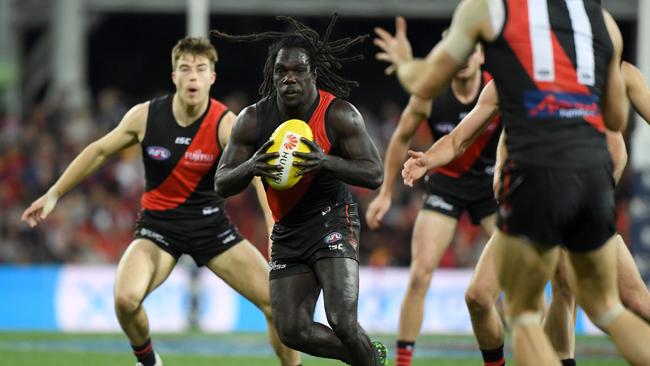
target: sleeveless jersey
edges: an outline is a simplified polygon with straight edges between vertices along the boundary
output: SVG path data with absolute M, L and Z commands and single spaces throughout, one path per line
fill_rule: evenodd
M 607 68 L 613 54 L 613 47 L 603 17 L 599 1 L 593 0 L 576 1 L 556 0 L 502 0 L 505 11 L 504 20 L 493 18 L 493 25 L 498 30 L 497 24 L 502 24 L 497 39 L 485 44 L 486 67 L 495 79 L 499 95 L 501 115 L 508 133 L 507 143 L 509 158 L 515 161 L 535 165 L 576 168 L 594 166 L 610 161 L 604 134 L 604 125 L 600 105 L 607 77 Z
M 496 151 L 501 130 L 500 117 L 494 117 L 482 133 L 467 149 L 462 155 L 447 165 L 433 169 L 433 172 L 457 179 L 487 179 L 491 182 L 494 169 Z M 436 141 L 451 132 L 476 105 L 480 92 L 471 102 L 465 104 L 458 100 L 450 87 L 439 97 L 433 100 L 431 112 L 427 122 Z M 484 86 L 493 78 L 484 71 L 481 76 L 481 85 Z
M 210 215 L 218 212 L 223 213 L 223 199 L 217 195 L 214 189 L 214 177 L 221 152 L 218 141 L 218 127 L 221 120 L 228 110 L 225 105 L 214 99 L 210 99 L 206 112 L 195 122 L 188 126 L 184 127 L 177 124 L 172 112 L 173 94 L 150 100 L 145 136 L 141 144 L 146 180 L 145 191 L 141 199 L 141 207 L 150 215 L 158 218 L 177 219 Z
M 307 221 L 316 215 L 321 215 L 322 210 L 342 202 L 352 202 L 351 194 L 346 184 L 325 172 L 319 171 L 305 176 L 296 185 L 284 191 L 276 190 L 265 184 L 267 199 L 275 220 L 281 225 L 287 227 L 294 227 Z M 326 117 L 328 108 L 335 99 L 335 96 L 319 89 L 319 93 L 312 107 L 302 119 L 308 123 L 313 133 L 315 142 L 319 145 L 325 154 L 328 154 L 334 149 L 326 130 Z M 274 130 L 284 121 L 277 106 L 276 93 L 256 103 L 258 136 L 256 150 L 260 148 L 270 137 Z

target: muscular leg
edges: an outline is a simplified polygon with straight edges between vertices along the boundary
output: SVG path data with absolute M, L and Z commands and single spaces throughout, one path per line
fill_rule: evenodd
M 273 279 L 270 282 L 271 306 L 274 314 L 273 321 L 279 336 L 283 343 L 292 348 L 315 356 L 341 360 L 349 363 L 350 358 L 346 349 L 341 341 L 330 328 L 313 320 L 314 311 L 321 287 L 314 273 L 310 272 L 297 275 Z
M 300 354 L 282 344 L 273 325 L 270 301 L 268 273 L 268 265 L 259 251 L 248 240 L 243 240 L 220 255 L 213 258 L 207 265 L 212 271 L 236 291 L 256 305 L 264 314 L 267 321 L 270 340 L 273 347 L 283 366 L 294 366 L 300 364 Z
M 617 348 L 624 358 L 633 365 L 650 365 L 650 349 L 647 344 L 650 339 L 650 327 L 634 314 L 622 307 L 617 286 L 617 251 L 616 236 L 614 236 L 602 247 L 597 250 L 586 253 L 570 253 L 569 257 L 576 276 L 576 298 L 592 321 L 604 331 L 609 334 Z
M 617 263 L 618 278 L 618 283 L 621 300 L 628 309 L 650 324 L 650 294 L 647 287 L 640 275 L 633 258 L 621 236 L 617 235 L 613 238 L 616 241 L 618 265 Z
M 433 273 L 445 251 L 451 242 L 457 225 L 457 220 L 434 211 L 426 210 L 421 210 L 417 216 L 413 231 L 410 273 L 408 286 L 401 307 L 398 335 L 398 340 L 414 342 L 421 329 L 424 315 L 424 306 L 425 298 L 429 288 Z
M 569 284 L 572 283 L 571 278 L 571 270 L 569 266 L 567 253 L 562 250 L 556 271 L 551 281 L 552 287 L 552 295 L 550 304 L 543 324 L 544 330 L 560 359 L 570 359 L 574 358 L 575 352 L 575 320 L 577 307 L 576 306 L 574 297 Z
M 121 327 L 132 345 L 142 345 L 149 339 L 149 325 L 147 316 L 142 303 L 147 295 L 160 285 L 168 277 L 176 262 L 175 258 L 147 239 L 137 239 L 132 242 L 118 263 L 114 292 L 114 297 L 116 314 Z
M 465 294 L 465 300 L 468 308 L 473 329 L 475 335 L 480 349 L 485 350 L 493 350 L 501 347 L 504 343 L 504 328 L 495 305 L 499 295 L 500 289 L 498 282 L 494 260 L 494 236 L 492 236 L 486 244 L 480 257 L 468 288 Z
M 314 270 L 317 277 L 322 286 L 325 311 L 329 323 L 337 337 L 341 340 L 350 357 L 351 365 L 356 366 L 374 366 L 377 362 L 375 352 L 370 340 L 358 322 L 357 315 L 357 309 L 359 290 L 359 269 L 358 262 L 350 258 L 321 258 L 314 265 Z
M 494 249 L 495 263 L 499 281 L 506 295 L 506 314 L 512 328 L 512 334 L 515 363 L 521 366 L 534 365 L 538 366 L 561 365 L 551 344 L 545 335 L 541 325 L 541 310 L 540 305 L 545 285 L 553 273 L 556 266 L 559 252 L 558 248 L 544 249 L 522 239 L 505 234 L 498 230 L 494 236 Z

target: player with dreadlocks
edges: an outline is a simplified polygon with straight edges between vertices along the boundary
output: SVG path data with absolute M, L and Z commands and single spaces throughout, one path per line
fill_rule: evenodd
M 344 57 L 349 48 L 362 42 L 367 36 L 329 41 L 337 18 L 335 14 L 322 40 L 316 31 L 291 17 L 277 17 L 292 26 L 293 30 L 285 32 L 267 32 L 236 37 L 215 30 L 211 33 L 222 39 L 239 42 L 272 41 L 264 69 L 264 80 L 260 88 L 261 100 L 243 110 L 238 117 L 215 177 L 215 190 L 225 197 L 236 194 L 246 187 L 255 176 L 272 177 L 280 168 L 267 162 L 278 157 L 278 153 L 265 153 L 272 143 L 269 139 L 275 128 L 288 119 L 300 119 L 309 122 L 315 141 L 301 139 L 310 149 L 309 153 L 293 153 L 305 161 L 294 163 L 303 178 L 289 190 L 279 191 L 266 186 L 267 198 L 276 220 L 272 234 L 270 288 L 274 324 L 282 341 L 288 346 L 315 356 L 341 360 L 354 366 L 386 365 L 386 349 L 380 342 L 371 342 L 357 321 L 357 310 L 359 283 L 357 250 L 360 225 L 359 214 L 346 183 L 372 189 L 379 187 L 383 178 L 382 165 L 378 152 L 366 130 L 362 116 L 354 106 L 343 99 L 357 83 L 343 78 L 335 72 L 345 63 L 361 59 L 361 55 Z M 313 320 L 315 304 L 322 289 L 329 328 Z

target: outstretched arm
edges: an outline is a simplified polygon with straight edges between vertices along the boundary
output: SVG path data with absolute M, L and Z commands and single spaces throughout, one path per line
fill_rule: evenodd
M 428 170 L 448 164 L 463 153 L 480 134 L 498 112 L 498 97 L 496 87 L 493 80 L 485 86 L 480 95 L 476 106 L 471 110 L 453 131 L 440 139 L 429 148 L 426 153 L 409 151 L 410 158 L 404 165 L 402 176 L 406 185 L 412 186 L 414 181 L 421 178 Z
M 306 154 L 298 152 L 292 154 L 305 160 L 301 162 L 292 163 L 299 168 L 298 175 L 304 175 L 322 169 L 327 171 L 340 180 L 348 184 L 376 190 L 383 182 L 383 172 L 381 160 L 378 151 L 367 132 L 362 116 L 354 106 L 345 100 L 336 99 L 330 107 L 327 113 L 327 124 L 329 135 L 332 139 L 333 148 L 338 155 L 329 154 L 325 155 L 315 143 L 302 137 L 302 141 L 310 147 L 311 152 Z
M 417 97 L 412 96 L 402 113 L 398 124 L 390 139 L 384 159 L 384 180 L 379 193 L 369 205 L 366 211 L 366 220 L 370 228 L 374 229 L 378 228 L 381 220 L 390 207 L 391 203 L 392 189 L 393 184 L 399 173 L 406 156 L 409 144 L 417 129 L 425 118 L 426 119 L 430 113 L 432 102 L 431 100 L 423 100 Z
M 650 123 L 650 92 L 644 76 L 640 71 L 640 70 L 633 65 L 627 62 L 623 62 L 621 66 L 621 71 L 625 83 L 627 96 L 631 102 L 634 109 L 647 123 Z
M 377 59 L 391 64 L 387 70 L 388 74 L 396 70 L 398 78 L 403 87 L 412 95 L 418 96 L 424 99 L 431 99 L 441 94 L 449 84 L 453 76 L 462 66 L 473 51 L 476 44 L 480 39 L 493 39 L 495 33 L 492 28 L 488 4 L 487 0 L 463 0 L 458 6 L 454 14 L 448 36 L 439 42 L 425 59 L 416 59 L 412 57 L 410 44 L 406 36 L 406 21 L 401 17 L 396 18 L 396 33 L 394 37 L 388 32 L 381 28 L 374 29 L 379 38 L 375 39 L 374 43 L 383 50 L 376 55 Z
M 148 103 L 142 103 L 135 106 L 127 112 L 117 127 L 107 134 L 89 145 L 74 159 L 47 193 L 32 203 L 23 213 L 22 220 L 27 222 L 32 227 L 36 226 L 41 220 L 46 218 L 56 205 L 57 200 L 105 163 L 108 157 L 121 150 L 137 143 L 143 138 L 145 130 L 148 111 Z
M 278 157 L 277 153 L 270 154 L 265 152 L 272 144 L 272 140 L 267 141 L 259 150 L 255 151 L 257 132 L 256 110 L 253 105 L 243 110 L 237 118 L 232 128 L 229 140 L 223 152 L 215 177 L 215 190 L 220 196 L 225 198 L 237 194 L 247 187 L 255 176 L 266 177 L 273 177 L 273 173 L 279 171 L 280 167 L 276 165 L 269 165 L 266 161 Z

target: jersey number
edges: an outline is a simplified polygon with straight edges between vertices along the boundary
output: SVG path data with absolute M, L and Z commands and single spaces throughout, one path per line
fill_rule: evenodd
M 547 0 L 528 0 L 528 8 L 529 28 L 532 50 L 534 77 L 535 81 L 550 82 L 555 81 L 554 56 L 551 35 L 551 29 L 549 20 Z M 593 86 L 595 82 L 595 66 L 593 44 L 593 36 L 590 22 L 584 4 L 583 0 L 565 0 L 569 13 L 574 36 L 576 55 L 578 82 L 583 85 Z

